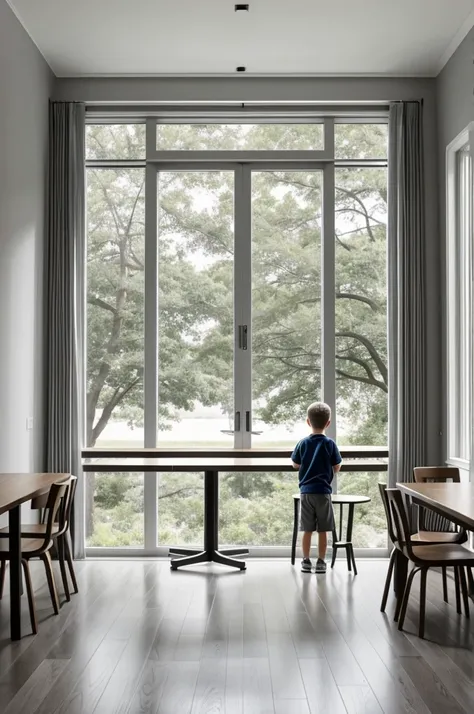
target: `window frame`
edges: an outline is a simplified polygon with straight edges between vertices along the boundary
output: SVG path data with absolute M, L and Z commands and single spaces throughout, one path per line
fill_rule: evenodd
M 472 282 L 474 273 L 472 241 L 473 235 L 473 210 L 474 172 L 473 168 L 474 142 L 474 122 L 471 122 L 446 148 L 446 308 L 446 377 L 447 391 L 446 414 L 447 434 L 446 438 L 447 462 L 468 472 L 472 463 L 473 436 L 472 425 L 474 380 L 471 372 L 467 372 L 469 383 L 466 390 L 461 388 L 462 372 L 470 362 L 470 355 L 474 354 L 474 340 L 472 334 L 474 319 L 472 304 Z M 461 236 L 460 225 L 461 198 L 459 155 L 467 149 L 470 157 L 470 180 L 467 189 L 467 200 L 470 204 L 468 225 Z M 463 420 L 467 415 L 470 424 L 462 426 Z M 459 242 L 467 237 L 467 245 Z M 468 315 L 463 314 L 467 303 Z M 461 439 L 465 439 L 467 443 L 461 443 Z M 468 300 L 462 303 L 467 294 Z
M 333 405 L 333 415 L 328 434 L 335 439 L 337 432 L 336 392 L 335 280 L 336 276 L 334 231 L 335 227 L 335 167 L 387 167 L 389 158 L 353 159 L 335 159 L 334 124 L 388 124 L 388 111 L 377 106 L 376 110 L 358 114 L 344 113 L 294 119 L 295 123 L 316 123 L 324 125 L 324 150 L 318 151 L 159 151 L 156 145 L 156 128 L 158 123 L 246 123 L 292 123 L 291 118 L 279 119 L 269 114 L 257 117 L 228 117 L 223 114 L 213 118 L 189 117 L 184 114 L 175 115 L 171 121 L 156 115 L 104 115 L 100 117 L 92 112 L 87 115 L 87 124 L 146 124 L 146 155 L 144 159 L 122 160 L 86 160 L 86 168 L 145 168 L 145 257 L 144 290 L 145 309 L 144 320 L 144 446 L 150 448 L 157 446 L 158 422 L 158 264 L 156 259 L 158 242 L 157 222 L 158 200 L 157 188 L 159 171 L 214 170 L 224 169 L 235 171 L 235 213 L 241 212 L 240 220 L 235 222 L 236 240 L 238 231 L 249 240 L 251 221 L 250 211 L 251 175 L 252 171 L 279 170 L 313 170 L 323 172 L 321 259 L 321 388 L 322 398 Z M 169 547 L 158 545 L 158 482 L 156 473 L 146 473 L 144 481 L 144 548 L 86 548 L 86 555 L 166 555 Z M 252 406 L 251 360 L 251 350 L 244 358 L 249 364 L 242 366 L 249 386 L 246 396 L 250 411 Z M 276 546 L 251 549 L 255 555 L 285 556 L 289 549 Z M 358 554 L 379 556 L 384 553 L 384 549 L 362 549 Z M 250 324 L 251 288 L 245 301 Z M 234 448 L 250 447 L 251 443 L 244 440 L 234 443 Z M 84 522 L 84 499 L 77 499 L 82 502 L 80 522 Z M 233 357 L 240 352 L 236 347 Z

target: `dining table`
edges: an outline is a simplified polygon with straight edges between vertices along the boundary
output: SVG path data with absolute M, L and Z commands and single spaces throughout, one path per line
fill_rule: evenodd
M 8 512 L 9 518 L 10 588 L 10 618 L 11 640 L 21 640 L 21 602 L 22 588 L 21 565 L 21 505 L 46 492 L 56 482 L 67 478 L 70 474 L 46 473 L 0 473 L 0 515 Z
M 397 487 L 410 499 L 413 504 L 427 508 L 449 520 L 457 526 L 469 532 L 474 532 L 474 483 L 467 482 L 455 483 L 449 482 L 427 483 L 398 482 Z M 395 573 L 395 592 L 399 595 L 403 594 L 407 575 L 407 559 L 401 554 L 397 557 Z M 469 588 L 470 597 L 474 597 L 474 582 L 470 570 L 468 570 Z

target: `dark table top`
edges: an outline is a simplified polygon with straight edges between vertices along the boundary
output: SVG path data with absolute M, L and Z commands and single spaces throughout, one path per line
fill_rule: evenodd
M 239 449 L 218 447 L 191 447 L 187 448 L 165 447 L 127 447 L 123 448 L 109 447 L 90 447 L 82 450 L 82 458 L 176 458 L 291 458 L 292 448 L 270 447 L 256 447 Z M 388 458 L 389 453 L 387 447 L 379 446 L 340 446 L 340 451 L 343 459 L 357 459 Z
M 397 483 L 397 487 L 417 501 L 432 507 L 447 517 L 454 522 L 470 530 L 474 530 L 474 483 Z
M 54 483 L 63 479 L 67 478 L 69 474 L 35 473 L 4 473 L 0 475 L 0 514 L 1 514 L 41 494 L 46 490 Z

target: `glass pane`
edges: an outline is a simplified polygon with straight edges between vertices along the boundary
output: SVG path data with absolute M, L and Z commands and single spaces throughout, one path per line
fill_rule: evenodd
M 179 546 L 190 545 L 202 547 L 204 540 L 204 477 L 202 473 L 158 473 L 158 545 L 163 546 Z
M 281 150 L 322 150 L 324 146 L 324 124 L 192 124 L 188 125 L 172 124 L 157 124 L 157 150 L 164 150 Z
M 264 546 L 277 546 L 290 547 L 293 525 L 293 503 L 292 494 L 298 492 L 298 478 L 296 472 L 272 473 L 254 473 L 245 472 L 222 474 L 220 478 L 219 541 L 222 545 Z
M 145 139 L 146 129 L 145 124 L 116 124 L 96 125 L 86 124 L 86 160 L 131 160 L 146 159 L 146 143 Z
M 144 547 L 144 474 L 132 473 L 86 473 L 86 547 Z
M 234 173 L 221 171 L 187 172 L 163 172 L 159 174 L 158 271 L 159 300 L 158 335 L 159 446 L 233 446 L 233 333 Z
M 252 351 L 253 427 L 252 444 L 264 445 L 293 446 L 297 440 L 306 434 L 305 423 L 307 405 L 321 397 L 320 293 L 321 275 L 321 202 L 322 180 L 321 171 L 300 171 L 270 172 L 252 173 Z
M 373 445 L 387 445 L 387 411 L 388 383 L 387 354 L 387 277 L 386 273 L 387 251 L 386 237 L 387 215 L 387 177 L 385 168 L 336 168 L 336 249 L 336 385 L 338 444 Z
M 386 159 L 388 155 L 388 124 L 365 124 L 358 123 L 354 124 L 335 124 L 335 159 Z
M 338 494 L 364 495 L 371 498 L 370 502 L 356 505 L 354 513 L 353 544 L 355 548 L 387 548 L 388 538 L 385 511 L 381 500 L 378 483 L 387 483 L 387 472 L 372 472 L 358 473 L 340 472 L 337 477 Z M 344 512 L 343 535 L 347 526 L 348 509 L 346 505 Z M 335 513 L 336 523 L 339 528 L 339 507 L 335 506 Z
M 144 169 L 87 169 L 87 385 L 86 446 L 143 446 L 144 286 L 143 272 L 144 248 Z M 128 545 L 120 535 L 113 544 L 112 536 L 128 518 L 123 509 L 131 516 L 133 508 L 136 516 L 142 521 L 143 477 L 119 475 L 96 476 L 92 474 L 88 479 L 88 494 L 86 502 L 86 543 L 93 545 Z M 99 495 L 105 490 L 121 495 L 119 500 Z M 136 545 L 137 537 L 131 533 L 130 537 Z M 101 533 L 105 541 L 100 543 Z

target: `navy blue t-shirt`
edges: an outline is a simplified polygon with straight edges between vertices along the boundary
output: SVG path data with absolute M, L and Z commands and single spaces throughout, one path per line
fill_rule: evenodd
M 299 441 L 292 454 L 291 458 L 294 463 L 300 465 L 299 472 L 299 485 L 301 493 L 322 494 L 332 494 L 333 467 L 341 463 L 342 459 L 338 448 L 335 442 L 324 434 L 312 434 Z

